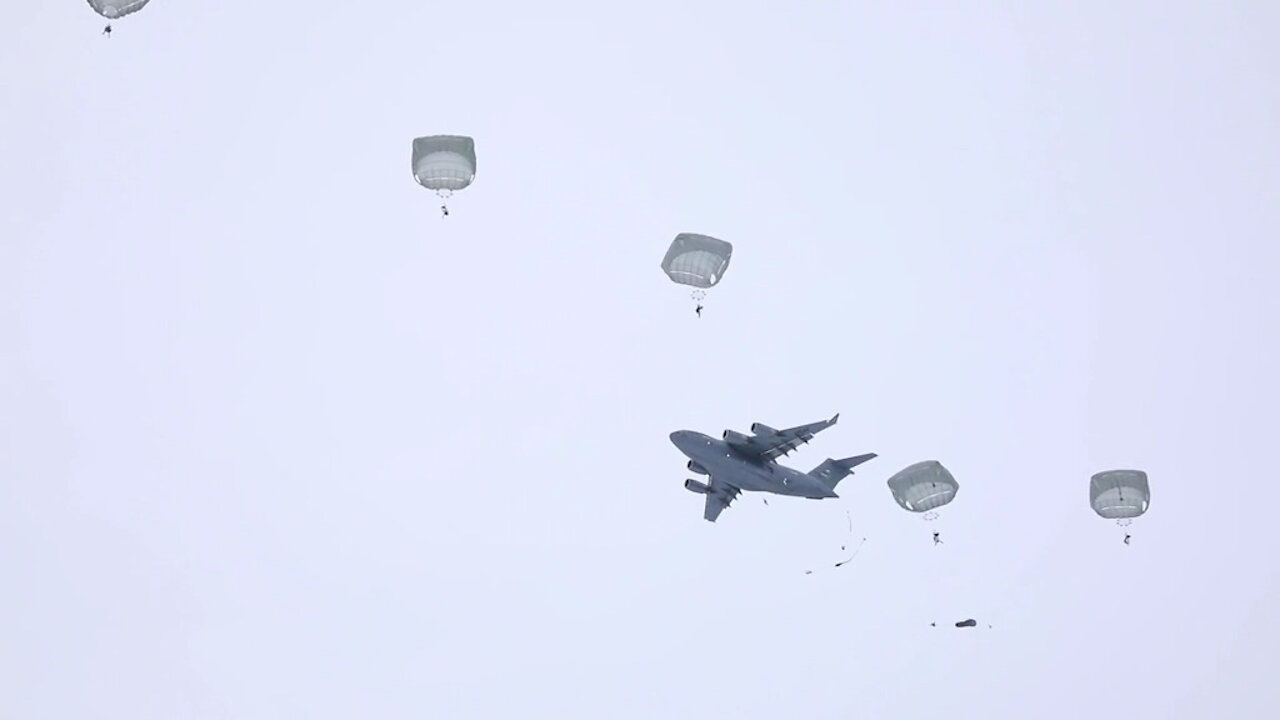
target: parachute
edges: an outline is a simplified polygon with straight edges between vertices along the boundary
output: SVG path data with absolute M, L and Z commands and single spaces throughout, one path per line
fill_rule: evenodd
M 1090 502 L 1096 513 L 1103 518 L 1124 520 L 1138 517 L 1145 513 L 1149 505 L 1150 497 L 1148 478 L 1145 472 L 1137 470 L 1111 470 L 1097 473 L 1091 477 Z
M 1136 518 L 1144 514 L 1148 510 L 1150 499 L 1150 492 L 1147 474 L 1143 471 L 1119 469 L 1100 472 L 1093 475 L 1090 484 L 1090 503 L 1096 514 L 1105 519 L 1115 519 L 1118 525 L 1127 526 Z M 1125 536 L 1125 544 L 1129 543 L 1129 535 Z
M 115 20 L 139 11 L 148 4 L 149 0 L 88 0 L 88 3 L 96 13 L 110 20 Z
M 702 308 L 701 302 L 705 297 L 706 290 L 718 284 L 726 271 L 730 261 L 733 248 L 731 243 L 710 236 L 692 233 L 680 233 L 674 239 L 661 264 L 662 269 L 674 283 L 694 287 L 691 295 L 698 304 L 697 309 L 699 316 Z
M 95 12 L 109 21 L 103 31 L 104 35 L 110 38 L 112 31 L 111 21 L 121 18 L 139 11 L 148 4 L 149 0 L 88 0 L 88 4 Z
M 939 461 L 923 461 L 911 465 L 892 476 L 887 482 L 895 501 L 903 508 L 914 513 L 922 513 L 925 520 L 935 520 L 938 516 L 938 509 L 950 503 L 958 491 L 958 484 L 950 472 Z M 933 532 L 934 545 L 942 544 L 938 532 Z
M 892 476 L 887 483 L 896 502 L 907 511 L 918 513 L 925 513 L 928 520 L 936 516 L 936 509 L 949 504 L 958 492 L 958 484 L 949 471 L 939 461 L 923 461 L 911 465 Z
M 476 160 L 474 140 L 469 136 L 437 135 L 416 138 L 413 142 L 412 159 L 412 168 L 415 180 L 425 188 L 433 191 L 445 201 L 455 192 L 467 188 L 472 184 L 476 171 Z M 444 216 L 448 215 L 447 202 L 441 208 Z

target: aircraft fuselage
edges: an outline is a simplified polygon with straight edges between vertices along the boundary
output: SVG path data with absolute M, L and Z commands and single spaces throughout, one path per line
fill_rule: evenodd
M 836 493 L 818 478 L 772 461 L 762 462 L 738 452 L 726 442 L 694 431 L 683 430 L 671 433 L 670 438 L 673 444 L 701 470 L 716 480 L 743 490 L 817 499 L 839 497 Z

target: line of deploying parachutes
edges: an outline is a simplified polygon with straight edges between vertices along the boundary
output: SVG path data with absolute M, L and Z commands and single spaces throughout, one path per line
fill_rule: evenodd
M 894 499 L 903 509 L 920 514 L 928 521 L 937 519 L 942 508 L 953 501 L 959 489 L 958 483 L 949 470 L 936 460 L 914 463 L 890 477 L 887 483 Z M 1150 502 L 1150 488 L 1147 474 L 1142 470 L 1116 469 L 1095 473 L 1090 480 L 1090 504 L 1095 513 L 1105 519 L 1115 519 L 1118 525 L 1126 527 L 1136 518 L 1146 513 Z M 935 531 L 932 538 L 935 545 L 942 544 L 940 533 Z M 1123 543 L 1129 545 L 1131 536 L 1126 532 Z
M 682 232 L 675 236 L 661 262 L 661 268 L 673 283 L 692 288 L 691 295 L 696 304 L 695 312 L 700 318 L 707 291 L 721 282 L 731 261 L 734 247 L 730 242 L 705 234 Z M 475 139 L 461 135 L 432 135 L 413 140 L 412 165 L 416 182 L 447 200 L 454 192 L 470 187 L 476 174 Z M 959 485 L 952 473 L 936 459 L 911 464 L 890 477 L 887 483 L 895 502 L 905 510 L 922 515 L 926 521 L 938 519 L 940 510 L 951 503 L 958 493 Z M 1091 478 L 1090 503 L 1097 514 L 1125 525 L 1146 512 L 1151 497 L 1146 472 L 1135 470 L 1108 470 L 1096 474 Z M 943 543 L 940 532 L 935 530 L 931 537 L 935 546 Z M 442 216 L 448 216 L 448 205 L 442 204 Z M 1129 544 L 1130 536 L 1126 533 L 1124 543 Z M 836 567 L 851 561 L 851 557 Z

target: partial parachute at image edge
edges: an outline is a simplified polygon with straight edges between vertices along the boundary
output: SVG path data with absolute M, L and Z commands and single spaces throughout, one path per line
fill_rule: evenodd
M 99 15 L 110 20 L 116 20 L 139 11 L 148 4 L 149 0 L 87 0 L 90 7 Z

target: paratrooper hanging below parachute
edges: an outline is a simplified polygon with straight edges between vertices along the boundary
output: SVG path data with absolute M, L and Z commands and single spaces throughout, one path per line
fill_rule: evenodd
M 716 285 L 723 277 L 731 258 L 733 247 L 731 243 L 710 236 L 692 233 L 680 233 L 672 242 L 662 262 L 661 268 L 674 283 L 694 287 L 691 295 L 696 303 L 695 312 L 699 318 L 704 307 L 700 302 L 705 298 L 706 290 Z
M 437 135 L 416 138 L 413 142 L 412 159 L 412 168 L 415 180 L 423 187 L 433 191 L 442 199 L 442 218 L 449 215 L 447 200 L 453 193 L 471 186 L 476 173 L 476 157 L 474 139 L 467 136 Z

